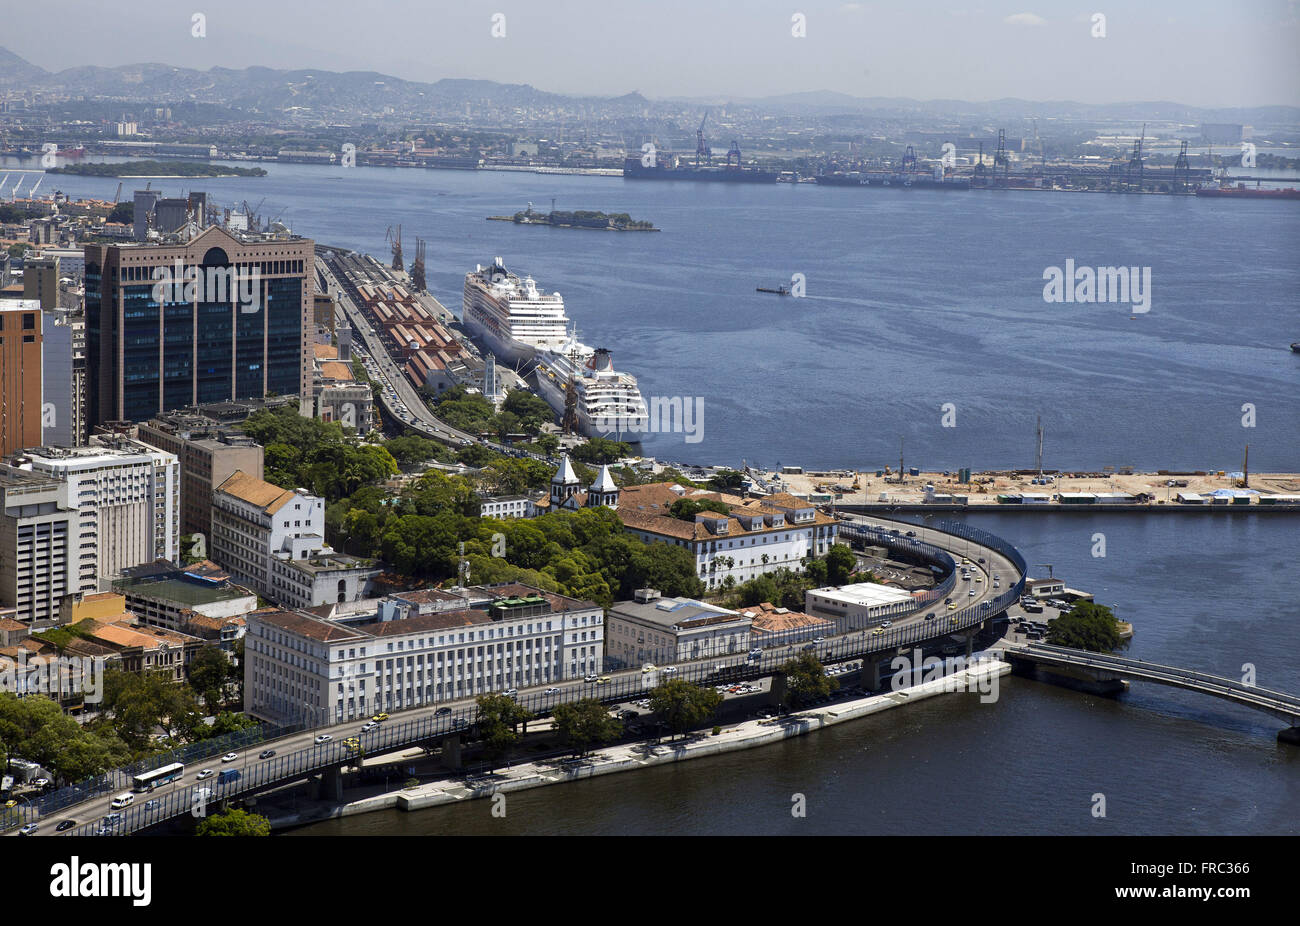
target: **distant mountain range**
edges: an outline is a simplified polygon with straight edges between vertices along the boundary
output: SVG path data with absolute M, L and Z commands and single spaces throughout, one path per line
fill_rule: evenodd
M 152 63 L 108 67 L 88 66 L 49 72 L 0 46 L 0 89 L 63 93 L 95 99 L 162 104 L 185 102 L 215 103 L 267 118 L 291 111 L 323 113 L 374 113 L 391 107 L 395 114 L 463 114 L 466 106 L 482 109 L 523 108 L 588 109 L 592 115 L 630 116 L 648 113 L 663 115 L 689 107 L 727 106 L 780 114 L 828 116 L 871 113 L 880 116 L 1017 117 L 1060 118 L 1085 121 L 1173 120 L 1187 123 L 1225 122 L 1275 126 L 1300 126 L 1300 107 L 1274 106 L 1209 109 L 1169 101 L 1090 104 L 1068 101 L 1037 102 L 1011 98 L 984 102 L 871 97 L 863 98 L 830 91 L 815 91 L 756 98 L 678 98 L 651 100 L 635 92 L 615 97 L 575 96 L 547 92 L 526 84 L 507 84 L 486 80 L 444 79 L 431 83 L 410 81 L 377 72 L 337 72 L 324 69 L 278 70 L 264 67 L 195 69 Z

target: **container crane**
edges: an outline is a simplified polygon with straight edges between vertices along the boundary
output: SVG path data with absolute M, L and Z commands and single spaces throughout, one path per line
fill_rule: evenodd
M 703 131 L 708 115 L 707 109 L 697 131 L 696 167 L 699 168 L 702 157 L 706 164 L 711 166 L 711 159 L 712 155 L 711 150 L 706 144 Z

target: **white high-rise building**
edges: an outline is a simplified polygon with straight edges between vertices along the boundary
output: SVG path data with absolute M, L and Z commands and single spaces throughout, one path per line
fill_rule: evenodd
M 161 559 L 176 560 L 179 556 L 180 518 L 180 465 L 176 456 L 125 438 L 108 438 L 105 445 L 76 448 L 41 447 L 25 451 L 18 457 L 20 468 L 58 478 L 67 484 L 69 505 L 78 511 L 77 542 L 69 569 L 76 577 L 73 590 L 89 595 L 107 588 L 125 569 Z

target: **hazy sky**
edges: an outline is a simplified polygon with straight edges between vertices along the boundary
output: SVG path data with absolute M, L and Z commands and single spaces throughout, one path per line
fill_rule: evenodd
M 1300 1 L 1283 0 L 1097 0 L 1089 5 L 1054 0 L 887 2 L 769 0 L 417 0 L 179 0 L 60 1 L 11 4 L 0 18 L 0 43 L 50 71 L 89 63 L 108 66 L 149 61 L 202 68 L 215 65 L 379 71 L 418 81 L 461 76 L 524 84 L 563 93 L 746 97 L 825 89 L 856 95 L 987 100 L 1005 97 L 1092 102 L 1167 100 L 1206 106 L 1300 104 Z M 194 13 L 206 15 L 206 38 L 190 36 Z M 1093 38 L 1093 13 L 1105 14 L 1105 38 Z M 806 38 L 792 37 L 792 16 L 806 17 Z M 494 14 L 504 15 L 505 37 L 491 36 Z

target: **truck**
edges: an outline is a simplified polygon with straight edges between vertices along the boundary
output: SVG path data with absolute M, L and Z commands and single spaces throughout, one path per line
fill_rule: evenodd
M 241 778 L 241 772 L 236 769 L 224 769 L 218 775 L 217 784 L 222 785 L 232 782 L 237 781 Z

